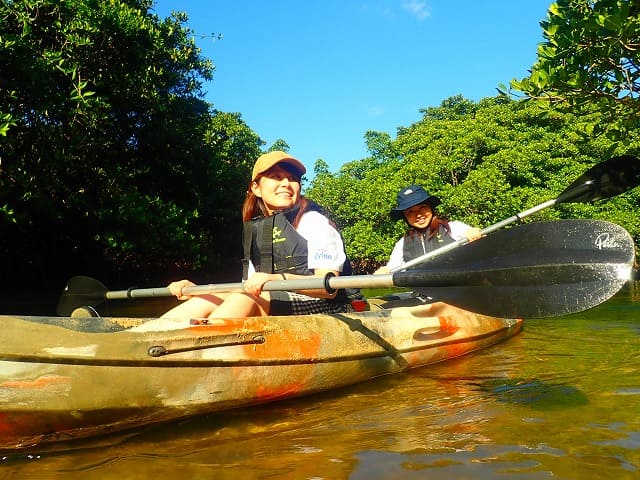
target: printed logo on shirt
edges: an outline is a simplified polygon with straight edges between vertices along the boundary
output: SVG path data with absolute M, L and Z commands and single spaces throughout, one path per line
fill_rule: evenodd
M 281 238 L 282 232 L 282 230 L 278 227 L 274 227 L 272 231 L 272 243 L 278 243 L 285 242 L 287 238 Z
M 314 256 L 314 260 L 319 261 L 333 261 L 335 257 L 335 256 L 330 253 L 326 250 L 322 249 L 317 251 Z

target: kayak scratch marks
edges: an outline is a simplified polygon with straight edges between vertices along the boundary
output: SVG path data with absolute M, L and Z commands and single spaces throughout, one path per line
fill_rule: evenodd
M 31 379 L 9 380 L 0 383 L 0 402 L 4 403 L 11 402 L 14 406 L 27 405 L 40 401 L 45 401 L 51 398 L 64 398 L 68 396 L 72 389 L 72 381 L 70 377 L 55 375 L 46 375 Z
M 0 384 L 0 388 L 42 388 L 60 385 L 70 385 L 71 381 L 69 377 L 65 377 L 54 375 L 46 375 L 33 380 L 26 380 L 6 381 Z
M 98 346 L 96 345 L 85 345 L 87 346 L 75 347 L 52 347 L 44 348 L 44 351 L 50 354 L 55 355 L 65 356 L 66 355 L 80 357 L 95 357 Z

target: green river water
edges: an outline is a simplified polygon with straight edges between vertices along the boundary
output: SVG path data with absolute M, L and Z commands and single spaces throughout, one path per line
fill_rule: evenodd
M 189 479 L 568 479 L 640 479 L 640 284 L 635 284 L 595 309 L 571 316 L 526 321 L 522 334 L 492 348 L 459 359 L 316 396 L 241 411 L 205 416 L 78 444 L 72 450 L 1 457 L 0 479 Z

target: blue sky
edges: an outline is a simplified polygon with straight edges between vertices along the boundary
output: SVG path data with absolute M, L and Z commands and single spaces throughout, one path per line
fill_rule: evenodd
M 525 76 L 536 58 L 536 47 L 543 40 L 539 22 L 545 19 L 551 0 L 263 0 L 156 0 L 154 11 L 164 18 L 173 10 L 186 12 L 189 18 L 187 25 L 197 33 L 196 43 L 216 67 L 213 80 L 205 84 L 206 99 L 221 111 L 241 113 L 243 119 L 269 146 L 280 137 L 286 140 L 292 154 L 305 163 L 310 172 L 316 159 L 323 158 L 334 172 L 344 163 L 367 157 L 363 134 L 368 130 L 388 132 L 395 139 L 397 127 L 407 127 L 421 118 L 420 109 L 439 105 L 446 98 L 459 94 L 473 101 L 495 95 L 498 84 Z M 212 34 L 224 36 L 219 40 L 198 37 Z

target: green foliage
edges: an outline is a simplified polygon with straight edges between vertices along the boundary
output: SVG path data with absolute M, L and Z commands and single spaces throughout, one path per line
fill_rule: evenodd
M 288 152 L 290 148 L 290 147 L 284 139 L 278 138 L 272 145 L 268 150 L 269 152 L 274 151 L 281 151 Z
M 28 0 L 0 3 L 0 165 L 0 223 L 3 260 L 9 271 L 41 270 L 45 276 L 116 270 L 160 275 L 178 268 L 218 267 L 222 259 L 238 258 L 239 212 L 244 193 L 237 187 L 248 182 L 250 165 L 263 143 L 244 123 L 238 114 L 219 113 L 203 100 L 202 82 L 211 79 L 215 68 L 195 47 L 193 31 L 185 27 L 186 15 L 178 13 L 162 20 L 151 12 L 151 0 Z
M 585 116 L 581 131 L 586 135 L 596 135 L 605 132 L 613 139 L 624 142 L 628 133 L 638 129 L 640 112 L 640 7 L 635 0 L 560 0 L 550 6 L 546 20 L 541 23 L 545 41 L 538 48 L 538 57 L 528 77 L 511 81 L 511 88 L 521 92 L 532 98 L 543 98 L 553 105 L 575 113 L 579 112 Z
M 390 220 L 389 212 L 395 205 L 397 192 L 407 184 L 418 183 L 443 200 L 438 212 L 446 217 L 480 227 L 485 227 L 553 198 L 592 165 L 610 156 L 615 144 L 605 137 L 590 139 L 580 135 L 580 118 L 551 109 L 535 101 L 514 101 L 503 97 L 487 98 L 476 103 L 457 96 L 446 100 L 438 107 L 423 109 L 423 119 L 407 127 L 400 128 L 396 139 L 392 140 L 382 133 L 368 132 L 369 158 L 344 165 L 335 175 L 320 168 L 307 194 L 333 212 L 345 238 L 349 255 L 369 273 L 377 263 L 386 261 L 395 242 L 404 233 L 405 224 Z M 640 232 L 636 213 L 640 206 L 640 192 L 634 191 L 621 197 L 593 205 L 571 204 L 541 211 L 526 221 L 556 218 L 601 218 L 616 222 L 628 229 L 640 241 Z M 637 135 L 630 138 L 629 153 L 637 152 L 640 148 Z

